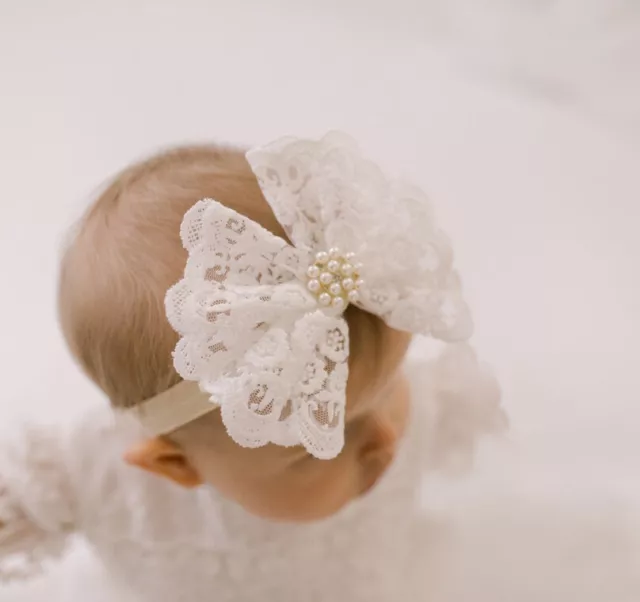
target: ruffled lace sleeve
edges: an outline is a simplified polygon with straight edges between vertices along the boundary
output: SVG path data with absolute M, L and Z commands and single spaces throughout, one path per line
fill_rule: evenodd
M 502 406 L 501 389 L 491 369 L 479 360 L 474 350 L 468 343 L 447 345 L 436 359 L 429 361 L 411 361 L 408 367 L 408 376 L 412 382 L 415 395 L 425 396 L 431 400 L 426 408 L 431 426 L 431 435 L 423 443 L 430 470 L 448 473 L 464 472 L 472 466 L 477 445 L 484 437 L 502 434 L 508 427 L 508 418 Z
M 71 489 L 65 465 L 65 453 L 61 433 L 52 429 L 30 427 L 14 432 L 9 438 L 3 435 L 0 439 L 0 583 L 28 578 L 39 574 L 48 560 L 62 555 L 73 529 L 74 517 Z

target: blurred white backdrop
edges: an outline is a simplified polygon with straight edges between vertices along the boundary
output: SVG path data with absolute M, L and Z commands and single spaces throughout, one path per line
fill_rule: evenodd
M 244 2 L 143 0 L 86 3 L 75 0 L 16 2 L 0 1 L 0 258 L 4 292 L 0 304 L 3 335 L 0 357 L 4 385 L 0 418 L 7 425 L 17 414 L 63 420 L 90 404 L 104 402 L 69 360 L 56 324 L 55 287 L 58 256 L 66 229 L 108 177 L 131 161 L 162 146 L 188 141 L 264 142 L 283 134 L 318 135 L 333 127 L 351 132 L 377 158 L 426 187 L 453 237 L 478 325 L 476 343 L 500 375 L 513 425 L 507 450 L 486 450 L 464 497 L 439 499 L 450 507 L 465 507 L 460 498 L 486 504 L 505 496 L 532 505 L 567 507 L 570 517 L 584 510 L 587 524 L 628 515 L 618 533 L 638 542 L 633 515 L 639 507 L 640 387 L 638 342 L 640 323 L 640 6 L 632 0 L 481 1 L 355 0 Z M 0 590 L 0 602 L 35 599 L 44 591 L 59 601 L 78 575 L 70 569 L 26 590 Z M 580 598 L 557 594 L 560 601 L 627 602 L 600 588 L 587 571 Z M 552 573 L 553 563 L 541 556 L 539 571 Z M 557 600 L 533 589 L 530 600 Z M 625 565 L 623 579 L 639 574 Z M 581 548 L 601 544 L 596 535 Z M 476 578 L 465 572 L 471 589 Z

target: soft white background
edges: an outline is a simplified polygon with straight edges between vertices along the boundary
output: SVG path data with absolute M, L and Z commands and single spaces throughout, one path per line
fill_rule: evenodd
M 19 414 L 64 419 L 101 399 L 68 358 L 55 321 L 56 262 L 66 229 L 106 179 L 129 162 L 165 145 L 210 139 L 243 143 L 264 142 L 285 133 L 316 136 L 331 128 L 346 129 L 383 163 L 423 184 L 435 201 L 442 221 L 453 236 L 478 326 L 476 344 L 500 375 L 513 425 L 507 444 L 482 451 L 476 476 L 463 486 L 444 485 L 431 493 L 429 505 L 458 512 L 465 526 L 455 602 L 631 602 L 640 599 L 639 505 L 640 499 L 640 351 L 640 6 L 633 0 L 477 0 L 210 1 L 114 0 L 107 2 L 0 0 L 0 251 L 2 340 L 0 362 L 3 385 L 0 418 L 4 423 Z M 48 580 L 26 588 L 0 590 L 0 601 L 79 599 L 70 592 L 86 581 L 85 600 L 102 600 L 81 550 Z M 510 543 L 493 541 L 490 534 L 498 523 L 508 525 L 514 540 L 526 540 L 530 555 L 520 562 Z M 493 563 L 483 563 L 490 544 Z

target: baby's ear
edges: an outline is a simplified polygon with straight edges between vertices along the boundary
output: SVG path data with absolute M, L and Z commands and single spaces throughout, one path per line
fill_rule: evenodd
M 198 472 L 179 446 L 172 442 L 163 438 L 155 437 L 137 444 L 125 453 L 124 460 L 129 464 L 168 479 L 185 488 L 194 488 L 200 486 L 203 482 Z

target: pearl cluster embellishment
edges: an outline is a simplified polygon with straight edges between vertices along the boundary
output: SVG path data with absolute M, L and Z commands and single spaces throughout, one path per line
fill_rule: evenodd
M 307 271 L 307 289 L 315 295 L 320 305 L 324 307 L 330 307 L 341 311 L 345 309 L 349 303 L 356 303 L 359 299 L 359 290 L 365 282 L 360 278 L 360 272 L 362 265 L 354 262 L 355 255 L 351 253 L 343 254 L 339 248 L 332 248 L 328 253 L 323 251 L 317 253 L 315 257 L 315 263 L 310 266 Z

